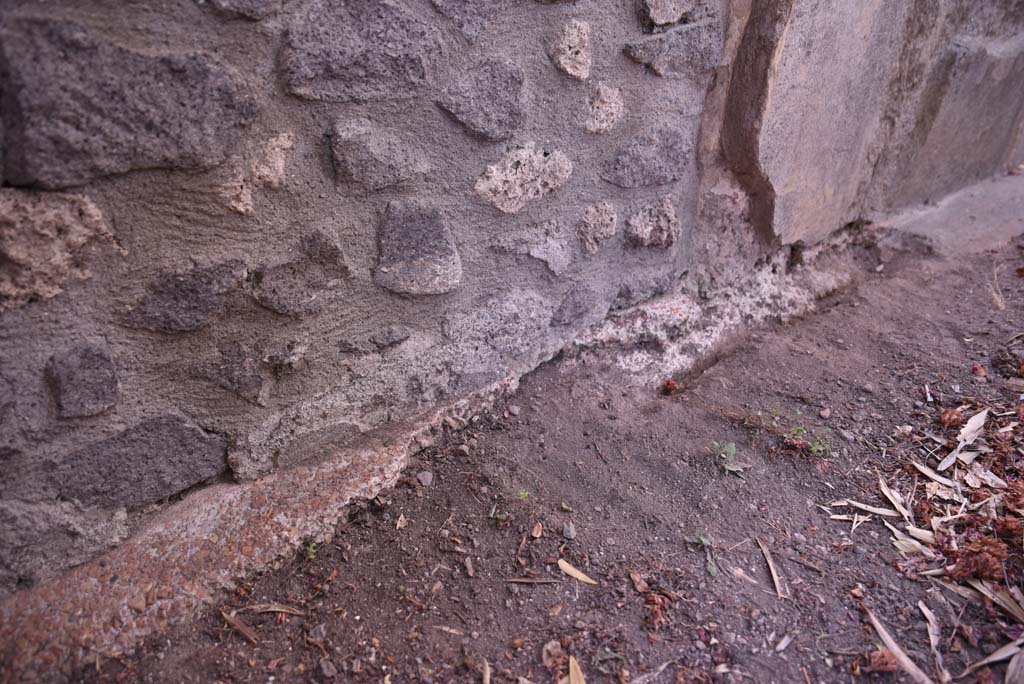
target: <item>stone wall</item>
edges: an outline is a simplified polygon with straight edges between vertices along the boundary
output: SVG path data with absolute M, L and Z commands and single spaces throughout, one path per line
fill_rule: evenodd
M 192 490 L 315 463 L 408 429 L 438 406 L 528 371 L 615 310 L 683 290 L 709 297 L 788 244 L 816 242 L 852 222 L 945 194 L 1024 158 L 1024 1 L 964 0 L 227 0 L 148 2 L 6 0 L 0 11 L 0 525 L 0 595 L 44 581 L 111 548 Z

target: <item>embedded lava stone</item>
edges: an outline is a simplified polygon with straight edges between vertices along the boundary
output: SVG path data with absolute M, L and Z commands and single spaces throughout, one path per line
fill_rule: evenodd
M 161 168 L 208 168 L 222 162 L 238 140 L 241 128 L 255 115 L 255 103 L 229 69 L 208 54 L 194 53 L 152 56 L 109 43 L 77 23 L 40 18 L 6 18 L 0 29 L 0 80 L 4 85 L 2 115 L 4 180 L 11 184 L 55 189 L 85 184 L 97 178 L 138 169 Z
M 158 501 L 221 473 L 226 467 L 227 442 L 223 436 L 207 433 L 176 416 L 167 415 L 145 420 L 109 438 L 92 444 L 68 456 L 56 469 L 55 480 L 61 496 L 89 505 L 134 507 Z
M 118 393 L 118 381 L 116 369 L 108 349 L 100 345 L 81 344 L 53 356 L 47 365 L 46 374 L 56 400 L 58 415 L 62 418 L 74 418 L 92 416 L 102 413 L 115 405 Z
M 454 290 L 461 280 L 462 270 L 461 261 L 451 233 L 436 209 L 419 205 L 394 202 L 389 204 L 384 219 L 378 229 L 379 260 L 374 278 L 378 285 L 397 293 L 415 295 L 440 294 Z
M 128 313 L 127 324 L 133 327 L 168 333 L 196 331 L 206 325 L 222 307 L 226 294 L 241 282 L 242 261 L 232 260 L 227 262 L 207 267 L 198 267 L 184 273 L 165 274 L 151 286 L 147 295 Z

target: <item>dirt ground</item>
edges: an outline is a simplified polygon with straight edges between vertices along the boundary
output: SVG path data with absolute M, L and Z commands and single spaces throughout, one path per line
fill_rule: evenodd
M 651 385 L 590 357 L 555 360 L 527 377 L 508 403 L 420 455 L 396 489 L 351 511 L 331 544 L 297 550 L 294 559 L 254 580 L 186 627 L 150 640 L 138 655 L 81 674 L 85 681 L 166 682 L 446 682 L 547 683 L 566 677 L 571 656 L 589 682 L 910 682 L 869 621 L 873 614 L 928 678 L 941 682 L 919 601 L 936 615 L 938 650 L 948 671 L 957 676 L 970 664 L 1021 636 L 1022 624 L 965 585 L 988 576 L 995 586 L 1021 584 L 1021 536 L 993 552 L 995 567 L 967 567 L 967 548 L 985 533 L 982 525 L 951 541 L 942 533 L 921 553 L 900 554 L 883 519 L 896 527 L 904 523 L 878 489 L 880 477 L 900 492 L 917 525 L 924 526 L 942 505 L 943 487 L 909 464 L 912 460 L 935 470 L 973 414 L 990 407 L 989 450 L 977 457 L 1005 486 L 968 485 L 960 465 L 944 472 L 965 492 L 961 513 L 995 493 L 1009 501 L 1024 470 L 1024 430 L 1014 424 L 1021 385 L 1024 323 L 1024 243 L 959 260 L 907 254 L 804 320 L 757 331 L 699 376 L 676 379 L 679 388 Z M 1006 661 L 974 671 L 962 681 L 1003 682 Z M 845 498 L 888 511 L 886 516 L 829 503 Z M 558 565 L 561 558 L 597 583 L 572 580 Z M 939 586 L 942 572 L 959 593 Z

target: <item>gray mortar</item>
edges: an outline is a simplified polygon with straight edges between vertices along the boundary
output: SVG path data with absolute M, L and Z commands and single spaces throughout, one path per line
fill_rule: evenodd
M 1006 2 L 966 15 L 964 2 L 940 1 L 939 28 L 913 30 L 907 9 L 875 32 L 864 77 L 875 96 L 842 126 L 794 146 L 784 113 L 810 118 L 831 90 L 800 89 L 800 53 L 785 54 L 782 88 L 772 91 L 761 56 L 774 54 L 780 33 L 822 26 L 842 37 L 841 0 L 770 0 L 747 22 L 749 3 L 675 0 L 546 2 L 453 0 L 178 0 L 156 3 L 6 1 L 0 9 L 1 132 L 0 251 L 0 549 L 0 588 L 0 594 L 29 585 L 109 549 L 184 492 L 222 478 L 249 481 L 399 434 L 437 408 L 508 376 L 527 372 L 612 311 L 670 292 L 702 297 L 763 263 L 776 241 L 817 240 L 871 207 L 910 201 L 990 173 L 1024 148 L 1021 108 L 975 78 L 998 71 L 1000 93 L 1024 93 L 1018 59 L 1021 13 Z M 853 204 L 804 215 L 796 195 L 792 225 L 775 224 L 774 198 L 786 185 L 794 149 L 813 161 L 830 157 L 834 140 L 860 122 L 872 133 L 848 178 Z M 977 151 L 957 148 L 962 167 L 927 182 L 957 122 L 971 119 L 973 99 L 997 110 Z M 815 59 L 812 82 L 845 88 L 844 61 Z M 914 180 L 891 192 L 879 191 L 905 167 Z M 56 540 L 47 552 L 24 547 L 32 538 Z M 953 61 L 943 56 L 965 35 L 970 41 Z M 988 158 L 1002 145 L 1006 158 Z

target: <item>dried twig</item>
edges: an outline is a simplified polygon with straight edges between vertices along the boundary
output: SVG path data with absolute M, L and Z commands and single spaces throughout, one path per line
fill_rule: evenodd
M 252 644 L 256 644 L 259 641 L 257 632 L 250 626 L 240 618 L 236 616 L 236 611 L 227 612 L 221 608 L 220 613 L 224 621 L 231 627 Z
M 284 604 L 274 603 L 267 603 L 263 604 L 256 604 L 239 609 L 242 611 L 258 613 L 268 613 L 268 612 L 289 614 L 296 616 L 305 616 L 305 612 L 296 608 Z
M 760 548 L 766 560 L 778 598 L 782 599 L 787 598 L 783 591 L 779 574 L 775 565 L 770 551 L 764 542 L 759 537 L 755 537 L 756 542 Z

